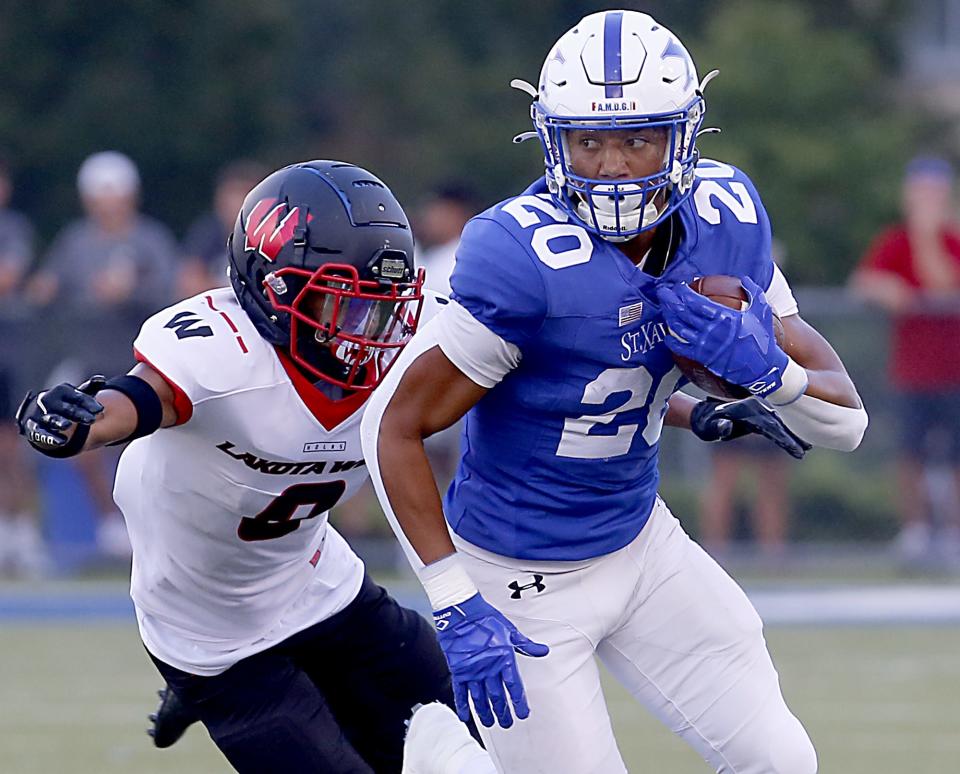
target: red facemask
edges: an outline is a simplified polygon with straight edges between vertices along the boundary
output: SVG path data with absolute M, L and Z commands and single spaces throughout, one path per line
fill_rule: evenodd
M 329 263 L 314 271 L 291 267 L 282 268 L 266 277 L 263 284 L 271 304 L 279 311 L 289 314 L 291 319 L 289 354 L 298 365 L 318 378 L 347 390 L 372 390 L 384 377 L 402 349 L 416 331 L 422 306 L 424 270 L 420 268 L 413 282 L 400 283 L 361 280 L 353 265 Z M 324 371 L 306 357 L 303 351 L 304 332 L 312 335 L 309 345 L 324 348 L 343 368 L 341 374 L 333 375 Z M 304 280 L 304 286 L 290 303 L 285 303 L 278 297 L 286 294 L 287 281 L 296 284 Z

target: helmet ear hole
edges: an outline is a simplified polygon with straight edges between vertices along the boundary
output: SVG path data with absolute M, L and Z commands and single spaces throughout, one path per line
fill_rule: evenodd
M 375 255 L 370 264 L 369 271 L 373 279 L 389 285 L 394 282 L 402 282 L 412 280 L 412 265 L 407 254 L 403 250 L 384 248 Z

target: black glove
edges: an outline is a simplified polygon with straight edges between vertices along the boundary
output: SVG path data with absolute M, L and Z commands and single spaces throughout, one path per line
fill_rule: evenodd
M 103 410 L 103 405 L 93 397 L 106 385 L 106 378 L 96 374 L 78 387 L 65 382 L 37 395 L 31 392 L 26 395 L 16 414 L 16 421 L 20 432 L 35 449 L 51 457 L 69 457 L 79 452 L 86 441 L 90 426 Z M 64 434 L 75 422 L 76 428 L 69 440 Z
M 713 398 L 707 398 L 696 405 L 691 414 L 691 429 L 703 441 L 728 441 L 752 433 L 763 435 L 796 459 L 802 459 L 806 452 L 812 447 L 789 430 L 773 409 L 754 396 L 735 401 L 723 401 Z

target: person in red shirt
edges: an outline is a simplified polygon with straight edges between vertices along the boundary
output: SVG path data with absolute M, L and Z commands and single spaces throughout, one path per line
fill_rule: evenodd
M 893 316 L 889 375 L 899 398 L 900 432 L 900 513 L 903 526 L 898 543 L 906 559 L 923 559 L 933 548 L 931 487 L 925 485 L 925 465 L 947 464 L 952 468 L 954 492 L 960 484 L 960 230 L 953 222 L 953 170 L 947 161 L 933 157 L 918 157 L 908 164 L 902 190 L 903 221 L 884 230 L 876 238 L 852 276 L 852 289 L 862 298 L 881 307 Z M 942 514 L 944 532 L 943 547 L 960 542 L 956 497 L 941 498 L 955 512 Z

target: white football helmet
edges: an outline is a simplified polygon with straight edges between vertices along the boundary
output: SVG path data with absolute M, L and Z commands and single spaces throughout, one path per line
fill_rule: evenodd
M 646 14 L 624 9 L 591 14 L 562 36 L 552 48 L 543 65 L 537 89 L 518 79 L 511 84 L 535 97 L 530 113 L 545 154 L 547 187 L 558 205 L 587 229 L 610 241 L 625 241 L 665 220 L 691 193 L 698 154 L 694 144 L 706 108 L 700 90 L 715 73 L 709 74 L 700 85 L 693 61 L 677 37 Z M 657 173 L 637 179 L 611 181 L 587 178 L 572 172 L 565 135 L 571 129 L 618 130 L 641 127 L 665 127 L 668 140 L 662 167 Z

